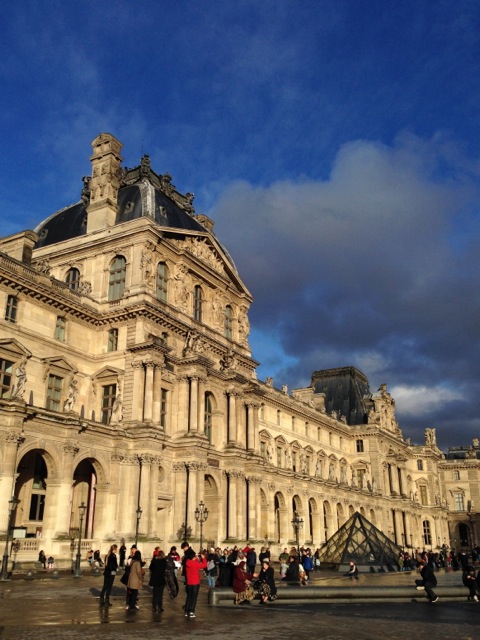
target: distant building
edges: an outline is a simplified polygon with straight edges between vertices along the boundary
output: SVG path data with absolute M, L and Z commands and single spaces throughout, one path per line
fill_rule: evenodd
M 358 511 L 401 547 L 437 547 L 450 537 L 448 521 L 453 505 L 445 486 L 449 462 L 435 444 L 435 430 L 427 430 L 425 445 L 413 446 L 404 439 L 395 419 L 394 401 L 384 385 L 371 394 L 366 377 L 354 367 L 314 372 L 310 388 L 292 390 L 256 379 L 257 363 L 250 352 L 248 311 L 253 300 L 227 251 L 215 235 L 211 219 L 194 211 L 192 194 L 179 194 L 169 174 L 155 174 L 146 155 L 135 169 L 122 168 L 121 143 L 110 134 L 101 134 L 93 141 L 92 174 L 84 182 L 80 201 L 49 216 L 34 229 L 0 239 L 0 530 L 6 531 L 11 494 L 19 501 L 10 521 L 27 536 L 20 544 L 19 559 L 35 559 L 40 548 L 59 558 L 69 559 L 81 526 L 83 547 L 106 549 L 112 541 L 137 539 L 146 552 L 159 544 L 166 548 L 187 536 L 198 545 L 200 531 L 194 511 L 202 500 L 210 512 L 203 528 L 203 541 L 222 545 L 249 541 L 273 545 L 274 550 L 295 543 L 294 514 L 304 521 L 298 534 L 302 543 L 319 546 Z M 480 504 L 472 487 L 469 495 Z
M 453 548 L 470 547 L 479 542 L 480 522 L 480 442 L 478 438 L 474 438 L 470 446 L 461 446 L 449 448 L 444 460 L 439 464 L 440 484 L 443 489 L 449 511 L 450 538 Z

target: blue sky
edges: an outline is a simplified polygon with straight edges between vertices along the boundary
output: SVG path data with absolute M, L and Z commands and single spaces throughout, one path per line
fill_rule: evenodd
M 89 174 L 90 141 L 101 131 L 111 132 L 124 143 L 124 165 L 134 167 L 147 152 L 157 173 L 169 171 L 178 190 L 195 192 L 196 211 L 213 217 L 218 238 L 227 246 L 255 300 L 251 313 L 253 357 L 262 362 L 259 377 L 273 376 L 275 386 L 307 386 L 313 370 L 354 364 L 368 375 L 372 391 L 385 381 L 397 402 L 397 417 L 405 435 L 421 443 L 424 427 L 436 427 L 440 445 L 466 444 L 480 435 L 478 362 L 480 314 L 479 258 L 480 3 L 466 0 L 343 0 L 132 1 L 77 2 L 20 0 L 1 7 L 4 27 L 0 47 L 1 108 L 0 112 L 2 197 L 1 236 L 35 226 L 46 216 L 79 198 L 82 176 Z

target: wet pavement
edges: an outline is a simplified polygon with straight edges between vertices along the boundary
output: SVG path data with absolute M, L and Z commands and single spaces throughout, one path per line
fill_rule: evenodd
M 139 603 L 140 609 L 133 613 L 125 611 L 125 589 L 117 577 L 112 593 L 112 608 L 99 607 L 99 596 L 103 578 L 85 572 L 80 579 L 64 573 L 58 580 L 40 573 L 32 582 L 16 576 L 11 582 L 0 583 L 0 640 L 112 640 L 141 638 L 146 640 L 191 637 L 196 638 L 224 638 L 231 634 L 238 640 L 297 640 L 321 638 L 325 640 L 401 640 L 408 636 L 419 640 L 471 640 L 479 634 L 480 604 L 458 601 L 441 600 L 435 604 L 428 603 L 423 593 L 412 590 L 412 602 L 398 603 L 298 604 L 275 603 L 259 607 L 256 599 L 251 605 L 238 607 L 232 605 L 212 607 L 207 604 L 207 586 L 202 584 L 195 619 L 185 619 L 183 612 L 184 595 L 182 586 L 177 600 L 164 599 L 164 613 L 156 614 L 151 611 L 151 597 L 147 587 L 142 590 Z M 415 574 L 376 574 L 360 576 L 359 584 L 384 585 L 413 585 Z M 315 576 L 315 585 L 337 585 L 348 579 L 328 574 Z M 459 573 L 438 575 L 439 585 L 461 584 Z

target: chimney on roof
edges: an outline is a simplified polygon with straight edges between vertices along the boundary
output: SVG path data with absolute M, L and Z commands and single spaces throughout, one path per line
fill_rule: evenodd
M 102 133 L 92 141 L 93 154 L 90 159 L 92 164 L 92 177 L 89 184 L 90 192 L 90 200 L 87 209 L 87 233 L 111 227 L 115 224 L 118 205 L 118 193 L 121 182 L 121 163 L 123 159 L 120 154 L 123 146 L 112 134 Z

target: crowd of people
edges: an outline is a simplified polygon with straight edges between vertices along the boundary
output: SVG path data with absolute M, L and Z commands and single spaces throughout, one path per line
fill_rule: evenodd
M 305 547 L 285 549 L 273 560 L 269 547 L 263 545 L 258 553 L 254 546 L 217 548 L 213 547 L 197 552 L 186 542 L 182 542 L 180 552 L 173 545 L 167 553 L 158 546 L 154 549 L 150 560 L 145 560 L 136 545 L 132 545 L 127 557 L 127 546 L 113 544 L 106 556 L 102 558 L 99 551 L 86 554 L 88 561 L 103 567 L 104 582 L 100 595 L 100 606 L 111 606 L 110 596 L 115 578 L 120 569 L 125 568 L 120 580 L 127 588 L 125 608 L 128 612 L 139 609 L 138 599 L 148 571 L 148 584 L 151 589 L 153 613 L 164 612 L 164 594 L 166 590 L 172 600 L 179 594 L 179 579 L 185 586 L 184 616 L 194 619 L 202 576 L 206 575 L 207 589 L 221 587 L 232 588 L 235 605 L 249 605 L 257 597 L 260 605 L 275 601 L 277 594 L 277 579 L 289 586 L 305 586 L 312 572 L 320 569 L 320 551 Z M 424 591 L 430 602 L 435 603 L 439 599 L 434 590 L 437 585 L 435 573 L 439 569 L 462 570 L 462 581 L 468 591 L 468 600 L 479 602 L 480 594 L 480 569 L 477 574 L 474 566 L 480 558 L 480 548 L 475 547 L 470 555 L 462 551 L 458 552 L 445 548 L 437 552 L 417 551 L 402 551 L 397 559 L 399 571 L 417 570 L 421 576 L 415 582 L 417 590 Z M 352 560 L 345 576 L 358 581 L 358 568 Z M 273 567 L 274 561 L 278 561 L 279 570 L 277 577 Z M 42 551 L 40 561 L 47 561 Z

